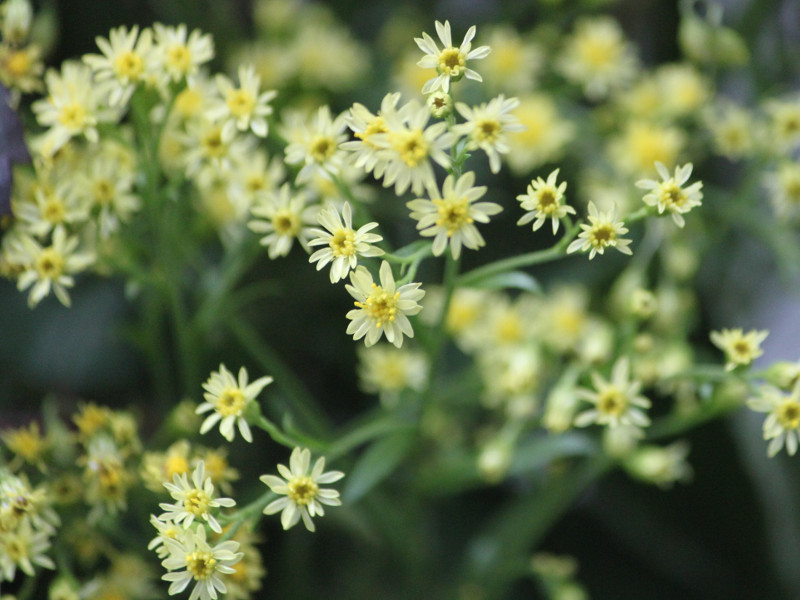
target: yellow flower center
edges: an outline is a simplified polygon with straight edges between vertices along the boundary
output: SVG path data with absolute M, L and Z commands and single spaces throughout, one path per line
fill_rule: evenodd
M 272 218 L 272 224 L 276 232 L 281 235 L 294 236 L 297 234 L 300 228 L 300 220 L 293 212 L 288 209 L 279 209 Z
M 502 128 L 500 122 L 496 119 L 491 119 L 485 118 L 477 120 L 473 134 L 474 139 L 480 143 L 486 142 L 487 143 L 492 144 L 496 143 L 500 135 Z
M 605 223 L 601 223 L 593 226 L 589 233 L 588 239 L 592 246 L 599 249 L 604 248 L 615 243 L 616 237 L 616 230 L 611 224 Z
M 50 196 L 46 201 L 41 210 L 42 217 L 49 222 L 55 224 L 62 223 L 66 216 L 66 207 L 63 201 L 59 198 Z
M 27 429 L 20 429 L 6 435 L 4 440 L 9 449 L 29 462 L 33 462 L 37 460 L 45 448 L 45 442 L 40 434 L 38 424 L 34 423 Z
M 324 162 L 334 154 L 336 150 L 336 142 L 332 137 L 319 135 L 315 137 L 312 141 L 309 148 L 309 153 L 316 162 L 320 163 Z
M 167 457 L 164 463 L 164 472 L 166 480 L 172 481 L 174 475 L 188 473 L 189 469 L 189 465 L 187 460 L 185 457 L 178 455 L 173 455 L 168 457 Z
M 778 420 L 782 427 L 787 430 L 795 430 L 800 428 L 800 404 L 797 400 L 789 399 L 779 406 L 776 412 Z
M 369 138 L 376 133 L 386 133 L 388 130 L 382 117 L 380 115 L 373 117 L 367 125 L 363 132 L 356 132 L 354 135 L 365 143 L 373 146 L 372 142 L 369 141 Z
M 615 386 L 610 386 L 599 392 L 596 406 L 599 412 L 606 415 L 619 417 L 625 413 L 628 407 L 628 401 L 625 395 Z
M 10 534 L 4 542 L 3 547 L 4 552 L 10 557 L 12 561 L 18 564 L 24 559 L 28 558 L 28 546 L 22 538 L 23 537 Z
M 312 502 L 318 492 L 318 485 L 310 477 L 304 476 L 294 478 L 288 482 L 288 486 L 289 490 L 287 495 L 292 502 L 298 505 L 303 506 L 307 505 Z
M 400 294 L 396 291 L 392 296 L 381 287 L 374 283 L 372 285 L 372 292 L 365 302 L 355 302 L 355 305 L 365 311 L 369 317 L 377 321 L 376 327 L 380 327 L 386 322 L 394 322 L 397 311 L 396 304 Z
M 175 97 L 175 108 L 182 117 L 185 118 L 195 115 L 200 112 L 203 102 L 203 97 L 196 89 L 190 88 L 186 88 Z
M 330 240 L 329 245 L 333 254 L 338 257 L 345 256 L 351 256 L 356 253 L 354 241 L 355 237 L 353 230 L 348 229 L 338 229 L 333 235 Z
M 587 36 L 579 39 L 577 46 L 579 59 L 585 64 L 593 68 L 600 69 L 606 69 L 613 66 L 618 57 L 621 52 L 621 48 L 615 39 L 607 37 L 593 36 Z
M 115 72 L 119 78 L 126 78 L 131 81 L 136 81 L 142 73 L 144 69 L 143 61 L 139 55 L 132 51 L 126 51 L 118 56 L 115 60 L 114 64 Z
M 110 204 L 114 197 L 115 188 L 114 183 L 107 179 L 98 179 L 93 184 L 92 190 L 94 198 L 97 204 L 102 206 Z
M 466 61 L 466 56 L 457 48 L 453 47 L 449 47 L 442 50 L 439 55 L 437 69 L 439 73 L 448 75 L 453 78 L 459 77 L 462 73 L 465 67 Z
M 225 155 L 227 150 L 227 146 L 222 140 L 221 130 L 219 127 L 215 127 L 206 133 L 201 139 L 201 143 L 207 156 L 213 158 L 219 158 Z
M 463 226 L 475 222 L 469 215 L 469 203 L 465 197 L 458 198 L 438 199 L 431 201 L 437 206 L 438 217 L 436 221 L 436 225 L 447 229 L 447 235 L 450 236 L 455 232 L 461 229 Z
M 548 186 L 542 188 L 538 191 L 537 198 L 538 207 L 539 211 L 548 214 L 553 213 L 559 206 L 555 190 L 552 187 Z
M 249 193 L 253 194 L 266 189 L 267 187 L 267 181 L 263 174 L 253 174 L 245 178 L 244 187 Z
M 227 388 L 218 396 L 216 404 L 216 410 L 224 417 L 241 415 L 245 405 L 245 398 L 243 392 L 238 388 Z
M 192 59 L 191 53 L 188 47 L 184 45 L 174 45 L 167 49 L 166 54 L 166 61 L 168 68 L 184 73 L 188 72 L 191 67 Z
M 731 346 L 732 353 L 734 357 L 741 361 L 748 362 L 754 358 L 755 350 L 752 344 L 748 340 L 743 338 L 734 342 Z
M 216 560 L 210 552 L 196 551 L 186 555 L 186 567 L 188 572 L 192 575 L 195 580 L 201 581 L 207 579 L 215 572 Z
M 52 248 L 46 248 L 38 256 L 35 263 L 35 268 L 41 279 L 57 279 L 62 275 L 64 267 L 64 259 L 62 255 Z
M 518 316 L 515 312 L 509 312 L 500 318 L 497 324 L 497 338 L 501 343 L 512 344 L 521 340 L 523 336 L 522 323 Z
M 429 146 L 420 129 L 410 131 L 405 131 L 391 132 L 389 135 L 389 140 L 392 146 L 399 154 L 404 163 L 410 167 L 415 167 L 428 157 Z
M 228 108 L 233 116 L 238 118 L 247 116 L 252 114 L 256 103 L 255 99 L 251 93 L 242 89 L 237 89 L 228 91 L 226 101 Z
M 186 491 L 184 501 L 184 509 L 189 513 L 197 517 L 198 517 L 208 512 L 211 500 L 207 494 L 202 490 L 196 488 Z
M 5 68 L 13 78 L 19 78 L 28 73 L 31 65 L 31 61 L 28 53 L 23 50 L 18 50 L 10 53 L 4 62 L 4 66 Z
M 674 181 L 669 181 L 661 184 L 661 199 L 664 205 L 670 208 L 679 208 L 683 206 L 689 198 L 679 185 L 677 185 Z
M 68 129 L 75 130 L 79 130 L 84 127 L 86 120 L 86 112 L 82 106 L 75 102 L 71 104 L 67 105 L 62 108 L 59 114 L 59 122 Z

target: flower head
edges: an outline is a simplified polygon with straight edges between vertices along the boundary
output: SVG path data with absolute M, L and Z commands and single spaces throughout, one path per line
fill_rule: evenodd
M 729 371 L 734 369 L 738 366 L 746 366 L 764 353 L 760 346 L 768 334 L 767 330 L 752 330 L 745 334 L 741 328 L 735 329 L 724 329 L 720 331 L 712 331 L 710 335 L 711 342 L 725 353 L 726 361 L 725 369 Z
M 160 23 L 154 23 L 154 27 L 156 47 L 154 52 L 160 64 L 169 76 L 172 81 L 179 81 L 196 74 L 200 66 L 211 60 L 214 55 L 213 37 L 209 34 L 204 34 L 198 29 L 193 30 L 187 37 L 187 28 L 185 24 L 180 24 L 176 26 L 166 26 Z
M 510 113 L 521 104 L 517 98 L 506 98 L 502 94 L 488 102 L 474 107 L 470 107 L 463 103 L 456 103 L 456 109 L 467 121 L 454 127 L 453 133 L 468 135 L 467 149 L 482 149 L 489 156 L 491 172 L 495 173 L 499 172 L 501 164 L 500 154 L 507 154 L 510 150 L 506 134 L 512 132 L 518 132 L 524 130 L 525 126 L 520 123 L 516 116 Z
M 239 87 L 235 87 L 229 78 L 221 73 L 217 75 L 216 81 L 220 96 L 207 111 L 207 115 L 211 120 L 223 122 L 222 135 L 224 140 L 228 142 L 232 141 L 237 130 L 242 132 L 250 130 L 259 137 L 266 137 L 268 132 L 268 124 L 266 119 L 273 111 L 269 103 L 277 94 L 275 90 L 261 92 L 261 78 L 256 74 L 254 65 L 241 65 L 238 74 Z
M 311 233 L 308 227 L 311 217 L 311 213 L 306 207 L 306 197 L 300 193 L 293 193 L 290 185 L 286 182 L 278 192 L 270 193 L 263 199 L 256 203 L 251 210 L 252 215 L 257 218 L 248 222 L 248 226 L 253 232 L 266 234 L 260 241 L 261 245 L 268 247 L 268 254 L 271 259 L 288 255 L 296 238 L 304 248 Z
M 345 113 L 332 117 L 329 106 L 325 105 L 320 107 L 309 123 L 298 115 L 292 115 L 283 129 L 283 135 L 289 142 L 285 149 L 285 161 L 289 164 L 303 164 L 297 176 L 297 183 L 309 182 L 315 174 L 330 179 L 340 175 L 347 154 L 338 146 L 347 139 Z
M 398 108 L 391 104 L 382 107 L 382 117 L 386 132 L 373 134 L 372 139 L 378 148 L 376 155 L 378 162 L 374 172 L 375 176 L 384 178 L 383 187 L 395 186 L 395 192 L 399 195 L 404 193 L 410 186 L 413 194 L 421 194 L 424 187 L 430 192 L 435 189 L 436 179 L 431 160 L 445 167 L 451 163 L 447 153 L 453 142 L 454 134 L 447 132 L 447 123 L 440 122 L 427 126 L 431 114 L 427 107 L 413 100 Z
M 382 255 L 384 251 L 371 245 L 382 240 L 382 235 L 367 233 L 379 225 L 375 222 L 369 223 L 354 231 L 352 223 L 352 212 L 350 204 L 346 202 L 343 207 L 341 217 L 334 205 L 321 211 L 316 219 L 326 230 L 314 229 L 310 232 L 318 237 L 309 242 L 309 246 L 327 246 L 316 251 L 309 257 L 309 262 L 317 262 L 317 270 L 320 270 L 329 263 L 331 264 L 330 279 L 332 284 L 346 277 L 349 272 L 357 266 L 358 256 L 372 257 Z
M 590 224 L 581 224 L 582 231 L 577 238 L 567 248 L 568 253 L 590 250 L 590 260 L 597 254 L 603 254 L 606 248 L 614 247 L 622 253 L 630 255 L 632 252 L 629 247 L 631 240 L 620 237 L 629 231 L 622 221 L 618 221 L 615 210 L 602 213 L 598 211 L 594 203 L 590 201 L 588 207 Z
M 524 225 L 535 219 L 532 228 L 534 232 L 543 225 L 547 218 L 551 218 L 553 234 L 557 233 L 560 221 L 568 214 L 575 214 L 575 209 L 568 205 L 564 204 L 564 192 L 567 186 L 566 182 L 557 183 L 559 169 L 555 169 L 549 175 L 546 182 L 540 176 L 528 185 L 527 194 L 516 196 L 523 210 L 529 211 L 518 220 L 517 225 Z
M 679 227 L 683 227 L 685 223 L 682 214 L 690 211 L 693 207 L 701 205 L 702 193 L 702 182 L 696 182 L 686 188 L 682 187 L 688 180 L 691 174 L 693 166 L 690 162 L 681 167 L 676 165 L 674 176 L 670 175 L 668 170 L 664 164 L 656 161 L 655 166 L 662 180 L 661 182 L 649 179 L 643 179 L 636 182 L 636 187 L 652 190 L 643 197 L 643 201 L 649 206 L 657 206 L 660 215 L 666 210 L 671 211 L 673 220 Z
M 211 529 L 219 534 L 223 530 L 210 510 L 221 507 L 230 507 L 235 505 L 235 501 L 231 498 L 214 498 L 214 487 L 210 477 L 205 475 L 205 465 L 203 461 L 199 461 L 192 474 L 191 482 L 185 473 L 173 475 L 173 483 L 165 482 L 164 486 L 176 502 L 172 504 L 166 503 L 160 503 L 160 508 L 165 511 L 158 519 L 163 520 L 170 520 L 177 524 L 182 523 L 184 529 L 188 528 L 196 519 L 206 521 Z
M 424 95 L 440 89 L 448 93 L 451 80 L 457 81 L 464 77 L 477 81 L 482 81 L 481 75 L 467 67 L 467 61 L 485 58 L 492 51 L 487 45 L 472 49 L 471 42 L 476 32 L 476 25 L 469 28 L 459 48 L 453 46 L 449 21 L 442 22 L 436 21 L 435 26 L 439 38 L 444 47 L 440 50 L 435 42 L 428 34 L 423 32 L 422 38 L 415 38 L 416 45 L 426 54 L 416 65 L 426 69 L 433 68 L 437 69 L 437 76 L 426 82 L 422 89 Z
M 323 505 L 337 506 L 342 504 L 337 490 L 319 487 L 321 485 L 335 482 L 344 477 L 344 473 L 337 471 L 324 472 L 325 458 L 321 457 L 317 459 L 311 471 L 309 471 L 311 454 L 308 449 L 295 448 L 290 457 L 289 468 L 282 464 L 277 467 L 282 478 L 272 475 L 264 475 L 259 478 L 274 492 L 285 496 L 270 503 L 264 509 L 264 514 L 270 515 L 282 511 L 281 522 L 284 529 L 289 529 L 298 523 L 301 519 L 308 530 L 314 532 L 315 528 L 312 517 L 325 515 Z
M 212 411 L 202 424 L 199 432 L 203 434 L 210 430 L 215 424 L 220 423 L 220 433 L 229 441 L 233 441 L 234 435 L 234 423 L 238 426 L 239 432 L 246 441 L 252 442 L 252 435 L 244 414 L 248 405 L 260 394 L 264 387 L 273 381 L 272 377 L 264 376 L 249 384 L 246 367 L 241 367 L 238 376 L 238 382 L 222 363 L 218 372 L 213 372 L 209 378 L 203 385 L 205 402 L 198 406 L 196 412 L 200 414 Z
M 67 288 L 74 286 L 74 274 L 87 268 L 95 259 L 94 254 L 87 252 L 76 252 L 78 245 L 78 237 L 67 237 L 66 230 L 60 226 L 54 229 L 51 246 L 43 246 L 26 234 L 18 238 L 18 254 L 24 270 L 18 278 L 17 285 L 19 290 L 31 288 L 28 298 L 29 306 L 35 306 L 52 290 L 60 302 L 66 306 L 70 306 L 70 299 Z
M 787 452 L 791 455 L 795 455 L 800 445 L 800 383 L 797 383 L 790 394 L 785 394 L 773 386 L 766 386 L 762 387 L 758 396 L 747 401 L 748 407 L 756 411 L 769 413 L 763 424 L 763 434 L 765 440 L 771 440 L 767 450 L 768 456 L 775 456 L 785 445 Z
M 417 226 L 422 236 L 434 237 L 432 250 L 435 257 L 443 254 L 449 244 L 453 258 L 459 258 L 462 245 L 475 251 L 486 243 L 474 223 L 489 223 L 489 217 L 502 211 L 502 207 L 496 203 L 488 202 L 475 203 L 487 190 L 486 186 L 474 187 L 475 173 L 471 171 L 456 179 L 451 174 L 445 179 L 441 196 L 428 199 L 415 199 L 406 205 L 412 210 L 411 217 L 418 221 Z
M 180 593 L 194 580 L 196 582 L 188 600 L 215 600 L 218 596 L 218 592 L 225 594 L 226 587 L 219 575 L 235 573 L 233 565 L 239 562 L 244 554 L 238 551 L 239 542 L 229 540 L 212 546 L 207 542 L 205 528 L 200 526 L 190 529 L 182 530 L 174 537 L 165 536 L 162 541 L 170 553 L 161 563 L 169 572 L 163 575 L 162 579 L 171 582 L 168 592 L 171 596 Z
M 124 26 L 110 30 L 109 39 L 99 37 L 95 39 L 102 55 L 92 54 L 83 56 L 84 62 L 91 67 L 102 92 L 109 94 L 108 103 L 113 106 L 126 103 L 137 85 L 154 71 L 154 55 L 152 51 L 152 30 L 145 29 L 140 32 L 138 26 L 134 26 L 129 30 Z
M 575 418 L 575 425 L 579 427 L 587 426 L 594 423 L 613 427 L 624 426 L 645 427 L 651 422 L 642 409 L 650 408 L 651 404 L 647 398 L 639 394 L 641 387 L 641 382 L 629 380 L 629 363 L 627 358 L 619 358 L 613 367 L 611 379 L 607 381 L 595 371 L 591 374 L 594 390 L 578 389 L 577 396 L 595 405 L 592 409 L 579 413 Z
M 383 261 L 380 268 L 380 285 L 374 283 L 372 275 L 365 267 L 359 266 L 350 276 L 351 284 L 346 285 L 346 289 L 355 299 L 356 308 L 348 312 L 346 316 L 351 322 L 347 329 L 347 334 L 353 334 L 355 341 L 364 337 L 366 346 L 373 346 L 384 333 L 387 340 L 398 348 L 402 346 L 403 334 L 412 338 L 414 334 L 408 316 L 418 314 L 423 308 L 417 303 L 425 295 L 425 291 L 420 289 L 420 283 L 410 283 L 397 287 L 389 263 Z

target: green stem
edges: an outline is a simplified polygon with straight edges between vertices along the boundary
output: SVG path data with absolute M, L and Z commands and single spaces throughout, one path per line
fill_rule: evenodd
M 308 440 L 299 440 L 283 432 L 273 423 L 260 414 L 248 418 L 249 423 L 258 427 L 267 432 L 272 439 L 277 443 L 291 449 L 308 445 Z M 313 448 L 317 450 L 320 448 Z
M 265 507 L 279 495 L 269 489 L 255 500 L 246 505 L 239 510 L 231 517 L 221 517 L 220 521 L 225 524 L 231 524 L 224 529 L 220 542 L 227 541 L 233 537 L 241 526 L 250 519 L 259 518 Z

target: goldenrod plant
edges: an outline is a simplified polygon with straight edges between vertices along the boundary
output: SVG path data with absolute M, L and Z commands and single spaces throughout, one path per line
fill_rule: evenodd
M 4 87 L 2 174 L 11 207 L 3 217 L 0 273 L 33 312 L 68 321 L 92 285 L 114 284 L 126 309 L 111 333 L 125 340 L 142 374 L 124 401 L 60 387 L 18 419 L 3 420 L 0 478 L 0 588 L 8 600 L 146 600 L 171 596 L 200 600 L 282 597 L 497 599 L 503 598 L 722 597 L 713 559 L 709 584 L 688 569 L 687 596 L 605 588 L 615 575 L 611 566 L 569 556 L 553 533 L 600 482 L 626 474 L 647 499 L 692 482 L 694 458 L 711 449 L 695 440 L 698 427 L 765 412 L 762 434 L 750 435 L 761 456 L 796 455 L 800 441 L 800 362 L 771 360 L 766 324 L 713 319 L 699 287 L 715 275 L 721 230 L 763 241 L 777 265 L 796 276 L 800 206 L 800 99 L 778 89 L 745 102 L 730 92 L 730 69 L 752 70 L 746 40 L 725 24 L 720 2 L 679 3 L 681 56 L 666 64 L 647 58 L 611 9 L 615 2 L 542 2 L 532 23 L 463 23 L 459 15 L 391 18 L 373 41 L 358 40 L 329 10 L 301 0 L 255 0 L 252 39 L 228 40 L 222 57 L 211 34 L 185 24 L 120 25 L 97 37 L 95 50 L 45 68 L 46 47 L 36 33 L 37 14 L 29 0 L 6 0 L 0 7 L 0 81 Z M 681 572 L 681 545 L 669 531 L 649 540 L 669 571 Z M 785 577 L 762 597 L 798 597 L 797 580 Z M 638 508 L 625 518 L 658 532 Z

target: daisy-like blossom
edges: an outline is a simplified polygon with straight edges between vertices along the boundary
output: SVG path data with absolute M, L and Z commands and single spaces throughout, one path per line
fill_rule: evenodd
M 364 338 L 366 347 L 373 346 L 385 334 L 387 340 L 398 348 L 402 346 L 403 336 L 413 337 L 414 333 L 408 317 L 418 314 L 423 308 L 417 303 L 425 295 L 425 291 L 420 289 L 420 283 L 410 283 L 397 287 L 389 263 L 383 260 L 379 271 L 380 285 L 374 283 L 372 275 L 365 267 L 360 266 L 350 274 L 350 284 L 346 285 L 346 289 L 355 299 L 356 308 L 348 312 L 346 317 L 351 320 L 346 332 L 353 335 L 355 340 Z
M 272 114 L 273 110 L 269 103 L 277 94 L 275 90 L 265 91 L 260 90 L 260 77 L 256 74 L 254 65 L 240 65 L 238 72 L 239 87 L 235 87 L 231 80 L 223 74 L 217 74 L 216 83 L 221 97 L 206 111 L 207 118 L 224 123 L 222 130 L 223 141 L 229 142 L 233 140 L 237 130 L 242 132 L 250 130 L 257 136 L 264 138 L 268 133 L 268 124 L 266 117 Z
M 312 517 L 325 515 L 323 505 L 336 506 L 342 505 L 338 491 L 330 488 L 320 488 L 321 485 L 333 483 L 344 477 L 344 473 L 339 471 L 324 472 L 325 458 L 320 456 L 315 462 L 313 468 L 309 471 L 311 456 L 310 450 L 296 447 L 291 454 L 288 468 L 281 463 L 276 467 L 282 478 L 272 475 L 264 475 L 259 478 L 274 492 L 285 496 L 270 503 L 264 508 L 263 513 L 269 515 L 281 512 L 281 522 L 283 529 L 287 530 L 297 524 L 301 519 L 308 530 L 314 532 L 315 528 Z
M 443 46 L 441 51 L 431 36 L 423 32 L 422 38 L 415 38 L 416 45 L 426 54 L 416 65 L 425 69 L 436 68 L 437 76 L 427 81 L 422 88 L 422 93 L 426 95 L 440 89 L 448 93 L 451 81 L 458 81 L 463 77 L 481 82 L 482 78 L 477 72 L 467 67 L 467 61 L 485 58 L 491 52 L 491 48 L 487 46 L 481 46 L 472 50 L 471 44 L 476 32 L 476 26 L 470 26 L 459 48 L 453 46 L 449 21 L 442 22 L 436 21 L 435 26 L 439 38 Z
M 200 433 L 204 434 L 218 423 L 220 424 L 220 432 L 229 442 L 234 440 L 234 425 L 238 426 L 241 435 L 247 442 L 252 442 L 252 435 L 244 414 L 248 406 L 260 394 L 264 387 L 273 381 L 272 377 L 264 376 L 248 384 L 248 374 L 245 367 L 241 367 L 238 374 L 238 381 L 224 365 L 220 363 L 219 371 L 211 374 L 209 378 L 203 385 L 205 402 L 199 405 L 196 410 L 197 414 L 211 411 L 200 427 Z
M 155 23 L 153 27 L 155 34 L 155 48 L 154 52 L 160 66 L 167 74 L 172 81 L 180 81 L 197 73 L 200 66 L 210 61 L 214 56 L 213 37 L 209 34 L 205 34 L 196 28 L 187 36 L 188 29 L 184 23 L 176 26 L 166 26 L 160 23 Z
M 660 215 L 666 210 L 671 212 L 673 220 L 679 227 L 683 227 L 685 223 L 682 214 L 689 212 L 694 206 L 700 206 L 703 195 L 701 191 L 703 182 L 696 182 L 685 188 L 683 187 L 690 177 L 693 167 L 692 163 L 688 163 L 683 166 L 676 166 L 674 176 L 671 176 L 666 166 L 660 162 L 656 162 L 655 166 L 661 178 L 661 182 L 650 179 L 643 179 L 636 182 L 637 187 L 650 190 L 642 199 L 648 206 L 656 206 Z
M 763 425 L 763 435 L 765 440 L 771 440 L 767 449 L 768 456 L 773 457 L 785 446 L 789 455 L 795 455 L 800 445 L 800 383 L 796 383 L 790 395 L 785 394 L 773 386 L 763 386 L 758 396 L 747 401 L 748 407 L 755 411 L 768 413 Z
M 267 234 L 260 240 L 261 245 L 268 247 L 268 254 L 271 259 L 288 255 L 296 238 L 305 249 L 312 231 L 307 227 L 311 222 L 313 209 L 307 208 L 305 196 L 301 193 L 293 193 L 290 185 L 286 182 L 277 193 L 267 194 L 265 198 L 257 202 L 251 209 L 251 214 L 257 218 L 248 222 L 248 228 L 257 233 Z
M 611 427 L 630 426 L 641 428 L 650 424 L 650 420 L 643 410 L 648 408 L 652 405 L 648 399 L 640 394 L 641 382 L 629 379 L 629 362 L 627 358 L 619 358 L 612 369 L 611 379 L 607 381 L 595 371 L 591 375 L 594 391 L 581 388 L 576 390 L 577 397 L 587 401 L 594 405 L 591 409 L 582 412 L 577 415 L 574 422 L 577 427 L 584 427 L 592 424 L 607 425 Z
M 316 173 L 328 179 L 339 175 L 347 155 L 339 146 L 348 139 L 345 131 L 347 114 L 343 113 L 333 118 L 329 106 L 325 105 L 319 108 L 309 123 L 297 115 L 291 118 L 283 128 L 283 135 L 289 142 L 285 149 L 285 161 L 289 164 L 303 164 L 295 180 L 299 183 L 309 182 Z
M 782 161 L 778 166 L 776 171 L 766 173 L 763 180 L 776 215 L 780 218 L 795 221 L 800 217 L 800 161 Z
M 205 465 L 204 461 L 199 461 L 192 474 L 191 482 L 185 473 L 173 475 L 173 482 L 164 482 L 164 486 L 176 502 L 172 504 L 160 502 L 159 507 L 165 511 L 158 519 L 172 521 L 177 524 L 182 524 L 185 530 L 197 519 L 205 521 L 214 532 L 221 533 L 222 529 L 219 523 L 211 512 L 212 509 L 220 507 L 231 507 L 235 505 L 235 501 L 231 498 L 214 498 L 214 486 L 211 480 L 205 473 Z
M 18 567 L 27 576 L 34 576 L 34 564 L 49 569 L 55 569 L 55 563 L 45 554 L 50 547 L 49 534 L 45 531 L 35 531 L 30 522 L 26 520 L 21 522 L 13 531 L 4 531 L 0 537 L 0 580 L 13 581 Z
M 119 158 L 107 153 L 100 153 L 92 159 L 87 168 L 78 173 L 75 180 L 75 193 L 88 200 L 93 210 L 97 212 L 101 236 L 105 238 L 113 232 L 118 230 L 121 222 L 127 221 L 140 207 L 140 200 L 132 191 L 134 184 L 134 172 L 122 164 Z
M 50 70 L 44 75 L 48 95 L 32 104 L 32 108 L 40 124 L 49 128 L 41 142 L 40 152 L 46 156 L 52 156 L 73 137 L 83 136 L 92 143 L 96 143 L 99 138 L 97 127 L 98 122 L 112 122 L 119 116 L 117 111 L 99 108 L 100 98 L 92 77 L 91 69 L 87 66 L 76 62 L 68 61 L 62 64 L 61 72 Z
M 590 261 L 597 254 L 603 254 L 606 248 L 614 247 L 622 253 L 630 255 L 632 251 L 629 247 L 631 240 L 620 237 L 629 231 L 622 221 L 617 220 L 615 209 L 602 213 L 598 211 L 594 203 L 590 201 L 588 207 L 588 214 L 589 224 L 581 224 L 580 226 L 583 230 L 576 239 L 567 248 L 568 253 L 590 250 Z
M 372 245 L 383 240 L 382 236 L 368 232 L 379 225 L 375 222 L 368 223 L 357 230 L 353 230 L 352 219 L 352 211 L 349 203 L 345 202 L 340 216 L 338 210 L 332 205 L 320 212 L 317 217 L 318 222 L 326 229 L 312 229 L 311 233 L 317 237 L 309 242 L 308 246 L 327 246 L 314 252 L 309 259 L 309 263 L 317 262 L 317 270 L 324 268 L 327 264 L 331 263 L 330 280 L 333 284 L 346 277 L 351 270 L 357 268 L 358 256 L 371 257 L 383 255 L 384 251 Z
M 239 545 L 237 541 L 230 540 L 213 545 L 209 544 L 206 538 L 206 531 L 202 525 L 195 528 L 186 530 L 174 538 L 165 537 L 164 542 L 170 554 L 162 562 L 162 566 L 170 571 L 161 578 L 171 582 L 168 592 L 172 596 L 185 590 L 192 581 L 196 582 L 188 600 L 216 600 L 219 593 L 225 594 L 227 589 L 219 574 L 231 574 L 237 572 L 233 566 L 242 559 L 243 553 L 237 552 Z
M 712 331 L 710 335 L 711 342 L 725 353 L 726 361 L 725 370 L 730 371 L 739 366 L 747 366 L 754 360 L 762 355 L 763 351 L 760 346 L 767 336 L 769 332 L 765 330 L 752 330 L 745 334 L 741 328 L 734 329 L 723 329 L 719 331 Z
M 15 240 L 15 256 L 23 266 L 23 272 L 19 275 L 17 286 L 20 291 L 31 288 L 27 301 L 32 308 L 52 291 L 63 305 L 70 306 L 70 299 L 67 288 L 74 285 L 73 275 L 85 269 L 95 261 L 95 254 L 88 252 L 76 252 L 79 243 L 77 237 L 68 237 L 65 229 L 59 226 L 54 229 L 51 246 L 43 246 L 31 237 L 24 234 Z
M 112 107 L 127 103 L 137 84 L 143 81 L 154 72 L 152 29 L 143 29 L 140 35 L 138 26 L 134 26 L 129 30 L 124 26 L 110 30 L 109 39 L 97 37 L 96 42 L 103 55 L 89 54 L 84 56 L 83 61 L 93 69 L 95 81 L 102 93 L 108 93 L 108 102 Z
M 429 194 L 437 194 L 436 179 L 431 160 L 446 168 L 450 165 L 449 151 L 455 136 L 447 131 L 447 124 L 443 122 L 435 123 L 426 127 L 431 115 L 427 107 L 413 100 L 398 108 L 393 107 L 382 113 L 387 133 L 377 133 L 373 136 L 374 142 L 379 148 L 377 159 L 385 163 L 385 169 L 375 169 L 375 177 L 383 176 L 383 187 L 395 186 L 395 192 L 400 195 L 410 188 L 414 194 L 421 195 L 426 188 Z
M 429 199 L 416 199 L 406 204 L 412 210 L 410 217 L 418 221 L 417 226 L 422 236 L 434 237 L 432 252 L 436 256 L 443 254 L 449 245 L 453 259 L 459 259 L 462 245 L 475 251 L 486 244 L 474 223 L 489 223 L 489 217 L 502 211 L 502 206 L 492 202 L 474 202 L 485 194 L 487 190 L 486 186 L 474 187 L 475 175 L 471 170 L 456 180 L 453 175 L 449 175 L 444 182 L 441 195 L 435 194 Z
M 575 214 L 575 209 L 564 203 L 564 192 L 567 186 L 566 182 L 557 183 L 557 179 L 560 169 L 556 169 L 548 175 L 546 182 L 540 176 L 528 185 L 526 194 L 516 196 L 522 209 L 528 212 L 517 221 L 517 225 L 524 225 L 535 219 L 531 230 L 536 231 L 545 223 L 546 219 L 551 218 L 553 234 L 557 233 L 561 219 L 565 218 L 569 214 Z
M 374 142 L 373 135 L 388 132 L 384 121 L 383 114 L 396 108 L 400 98 L 400 93 L 391 93 L 385 95 L 381 103 L 381 108 L 377 114 L 372 114 L 363 104 L 355 103 L 351 108 L 345 119 L 347 125 L 352 131 L 357 140 L 342 143 L 339 147 L 353 153 L 353 163 L 356 167 L 363 168 L 366 173 L 375 172 L 375 177 L 381 177 L 386 165 L 386 159 L 380 159 L 378 154 L 379 146 Z
M 363 347 L 358 350 L 358 374 L 361 389 L 368 393 L 380 395 L 380 399 L 384 406 L 389 407 L 397 406 L 401 392 L 405 389 L 412 389 L 420 392 L 424 387 L 428 373 L 429 366 L 427 358 L 423 352 L 404 348 L 396 348 L 387 344 L 379 344 L 369 348 Z
M 638 69 L 638 61 L 633 48 L 626 39 L 620 25 L 611 17 L 586 18 L 577 23 L 574 31 L 567 39 L 564 47 L 556 65 L 568 80 L 583 86 L 584 95 L 591 100 L 600 100 L 610 93 L 626 86 L 634 77 Z
M 488 102 L 472 108 L 463 103 L 456 103 L 456 109 L 467 121 L 454 127 L 453 132 L 459 135 L 466 135 L 468 139 L 466 148 L 471 150 L 480 149 L 484 151 L 489 158 L 491 171 L 495 173 L 499 172 L 501 165 L 500 154 L 507 154 L 510 150 L 506 133 L 511 132 L 518 132 L 524 130 L 525 126 L 520 123 L 516 116 L 510 113 L 521 104 L 517 98 L 506 98 L 502 94 Z

